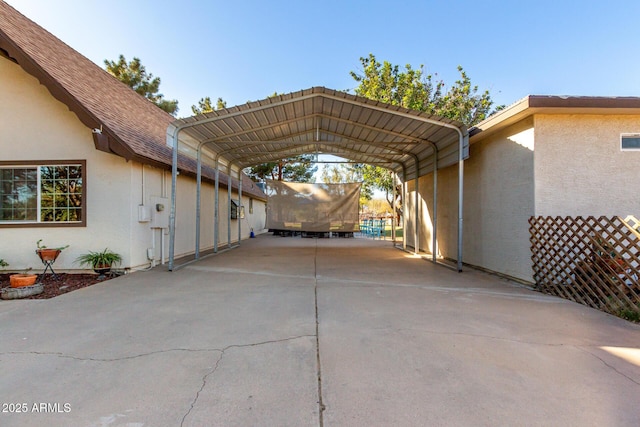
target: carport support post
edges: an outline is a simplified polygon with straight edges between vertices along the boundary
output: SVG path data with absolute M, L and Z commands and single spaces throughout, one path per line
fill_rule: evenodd
M 219 159 L 216 154 L 215 165 L 215 176 L 214 199 L 214 253 L 218 253 L 219 228 Z
M 420 225 L 419 216 L 419 181 L 418 166 L 418 162 L 416 158 L 416 173 L 415 194 L 414 201 L 415 205 L 414 210 L 415 210 L 414 233 L 414 241 L 415 245 L 414 250 L 415 255 L 419 255 L 419 223 Z
M 195 259 L 199 259 L 200 239 L 200 232 L 201 210 L 201 192 L 202 170 L 202 160 L 201 156 L 202 148 L 202 143 L 200 143 L 197 150 L 197 174 L 196 197 L 196 213 L 195 236 Z
M 457 268 L 458 272 L 462 272 L 463 242 L 463 199 L 464 177 L 464 148 L 468 143 L 469 136 L 467 131 L 464 135 L 458 128 L 457 130 L 459 137 L 459 141 L 458 182 L 458 233 L 458 251 Z
M 437 262 L 437 205 L 438 183 L 438 149 L 436 144 L 432 142 L 432 144 L 434 151 L 434 159 L 433 182 L 433 198 L 432 221 L 432 260 L 434 263 Z
M 403 177 L 404 181 L 402 187 L 403 195 L 402 193 L 403 207 L 403 250 L 407 251 L 406 250 L 407 246 L 407 242 L 408 214 L 408 185 L 406 171 L 406 167 L 405 169 L 403 165 Z
M 397 173 L 393 172 L 392 177 L 392 198 L 393 196 L 392 203 L 392 220 L 391 225 L 392 227 L 391 232 L 392 236 L 392 241 L 395 247 L 396 237 L 396 209 L 397 187 L 396 189 L 397 181 Z
M 169 248 L 169 260 L 168 267 L 169 271 L 173 271 L 174 263 L 175 239 L 176 213 L 176 199 L 177 185 L 178 163 L 178 143 L 179 145 L 178 134 L 181 128 L 177 128 L 173 136 L 172 171 L 172 183 L 171 204 L 171 208 L 169 220 L 170 237 Z
M 239 168 L 238 173 L 239 184 L 238 185 L 238 209 L 237 213 L 238 229 L 238 245 L 240 245 L 241 239 L 241 232 L 242 226 L 241 228 L 242 219 L 240 215 L 241 212 L 243 208 L 242 207 L 242 170 L 243 169 Z
M 459 153 L 459 165 L 458 169 L 459 175 L 459 186 L 458 193 L 459 191 L 458 210 L 458 253 L 457 268 L 458 272 L 462 272 L 463 240 L 463 201 L 464 165 L 463 152 L 464 138 L 461 138 Z
M 232 194 L 231 196 L 232 189 L 232 185 L 231 164 L 229 163 L 227 171 L 228 180 L 227 187 L 227 199 L 228 205 L 227 220 L 227 232 L 228 230 L 227 249 L 231 248 L 231 214 Z

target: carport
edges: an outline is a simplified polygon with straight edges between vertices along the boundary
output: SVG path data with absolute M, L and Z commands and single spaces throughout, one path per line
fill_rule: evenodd
M 197 158 L 197 180 L 195 244 L 195 260 L 200 259 L 201 185 L 203 164 L 215 169 L 214 242 L 213 254 L 217 252 L 220 238 L 219 221 L 219 173 L 222 168 L 230 178 L 235 175 L 238 180 L 238 206 L 242 206 L 242 169 L 251 166 L 303 154 L 329 154 L 344 158 L 351 162 L 378 165 L 394 172 L 394 182 L 402 184 L 402 200 L 408 201 L 408 182 L 415 179 L 413 216 L 403 208 L 405 230 L 412 221 L 414 253 L 420 253 L 419 233 L 421 224 L 419 178 L 433 172 L 432 252 L 432 261 L 437 263 L 437 208 L 438 170 L 458 163 L 458 217 L 457 270 L 462 272 L 463 173 L 464 161 L 469 155 L 467 127 L 458 122 L 321 87 L 308 89 L 174 121 L 167 129 L 167 144 L 173 148 L 172 185 L 170 224 L 169 271 L 179 268 L 186 264 L 177 265 L 174 258 L 176 231 L 176 199 L 179 153 Z M 232 192 L 228 190 L 227 219 L 231 218 Z M 231 248 L 231 222 L 227 221 L 227 244 Z M 238 246 L 241 238 L 241 221 L 238 221 Z M 407 235 L 403 240 L 403 249 L 407 250 Z

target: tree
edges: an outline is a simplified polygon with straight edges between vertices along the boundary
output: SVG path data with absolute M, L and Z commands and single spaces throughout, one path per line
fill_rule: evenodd
M 262 181 L 269 179 L 281 181 L 300 182 L 310 182 L 317 170 L 317 166 L 312 166 L 315 159 L 315 155 L 300 155 L 293 157 L 279 160 L 275 162 L 264 163 L 245 169 L 245 173 L 252 179 Z
M 372 53 L 368 56 L 360 58 L 363 69 L 362 73 L 351 71 L 350 75 L 358 84 L 355 90 L 356 94 L 367 98 L 459 121 L 468 126 L 472 126 L 483 120 L 491 114 L 493 102 L 488 91 L 479 92 L 478 86 L 472 86 L 470 79 L 461 66 L 457 68 L 461 78 L 445 92 L 446 87 L 443 81 L 435 81 L 433 75 L 424 73 L 423 64 L 416 70 L 407 64 L 402 72 L 398 66 L 385 61 L 381 64 Z M 496 110 L 504 108 L 500 106 Z
M 216 106 L 212 105 L 211 97 L 207 97 L 201 98 L 198 102 L 198 106 L 194 105 L 190 106 L 194 115 L 202 114 L 210 112 L 217 110 L 226 108 L 227 104 L 223 99 L 219 97 L 216 102 Z
M 380 63 L 372 53 L 368 57 L 360 57 L 363 70 L 361 74 L 351 70 L 350 75 L 358 84 L 354 92 L 360 96 L 459 121 L 468 126 L 472 126 L 483 120 L 495 111 L 505 108 L 501 105 L 492 111 L 493 102 L 488 91 L 479 92 L 478 86 L 472 86 L 470 79 L 462 67 L 457 67 L 460 77 L 447 91 L 444 81 L 436 80 L 433 75 L 424 73 L 424 65 L 415 70 L 408 63 L 402 72 L 399 67 L 386 61 Z M 364 181 L 364 186 L 370 186 L 385 191 L 389 204 L 393 203 L 390 197 L 393 187 L 391 171 L 376 166 L 368 165 L 354 165 L 353 167 L 359 169 Z
M 175 115 L 178 110 L 178 100 L 165 100 L 163 94 L 159 93 L 159 87 L 162 80 L 158 77 L 154 77 L 152 73 L 147 73 L 146 69 L 141 63 L 140 58 L 134 57 L 132 61 L 127 62 L 124 55 L 120 55 L 118 61 L 114 61 L 104 60 L 105 67 L 106 71 L 130 87 L 138 93 L 148 99 L 162 109 L 170 114 Z

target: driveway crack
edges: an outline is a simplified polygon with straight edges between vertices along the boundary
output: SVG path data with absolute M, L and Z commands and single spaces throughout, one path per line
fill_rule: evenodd
M 120 357 L 112 358 L 107 358 L 85 357 L 71 355 L 60 352 L 32 351 L 14 351 L 0 352 L 0 356 L 7 355 L 26 355 L 51 356 L 81 361 L 108 362 L 113 362 L 129 360 L 160 354 L 174 352 L 224 352 L 229 349 L 236 348 L 250 347 L 283 342 L 304 338 L 315 338 L 315 335 L 306 334 L 273 340 L 268 340 L 254 343 L 238 344 L 232 344 L 223 348 L 202 348 L 198 349 L 184 348 L 175 348 L 159 350 Z
M 640 382 L 634 379 L 620 371 L 600 357 L 596 354 L 593 353 L 586 348 L 580 346 L 576 346 L 576 349 L 577 348 L 601 361 L 603 364 L 620 375 L 632 382 L 640 386 Z
M 193 400 L 188 411 L 184 415 L 181 422 L 181 427 L 183 426 L 186 420 L 196 405 L 200 396 L 200 395 L 207 385 L 208 378 L 214 374 L 218 368 L 221 361 L 227 350 L 234 348 L 242 348 L 259 346 L 268 344 L 279 343 L 304 338 L 311 338 L 315 336 L 311 335 L 300 335 L 298 336 L 290 337 L 285 339 L 271 340 L 254 343 L 244 344 L 232 344 L 220 350 L 220 354 L 213 368 L 203 376 L 201 386 Z
M 220 349 L 214 348 L 191 349 L 187 348 L 177 348 L 160 350 L 132 355 L 115 358 L 104 358 L 82 357 L 65 354 L 61 352 L 27 351 L 18 351 L 0 352 L 0 356 L 5 355 L 27 355 L 50 356 L 81 361 L 106 362 L 111 362 L 124 361 L 158 354 L 174 352 L 218 352 L 219 354 L 212 369 L 207 372 L 202 378 L 202 383 L 190 405 L 189 409 L 182 418 L 181 423 L 182 427 L 196 405 L 201 394 L 207 385 L 209 379 L 217 370 L 226 352 L 231 349 L 253 347 L 290 341 L 305 338 L 317 338 L 317 331 L 315 335 L 298 335 L 280 339 L 268 340 L 252 343 L 236 344 L 232 344 Z
M 221 351 L 219 356 L 215 363 L 214 367 L 207 373 L 203 376 L 202 380 L 202 384 L 191 404 L 190 407 L 183 417 L 180 426 L 183 426 L 187 418 L 190 414 L 197 403 L 201 393 L 207 385 L 207 381 L 208 377 L 214 374 L 218 367 L 220 362 L 224 355 L 224 351 L 225 350 Z

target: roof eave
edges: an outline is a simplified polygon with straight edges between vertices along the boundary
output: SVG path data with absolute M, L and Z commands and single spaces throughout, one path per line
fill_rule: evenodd
M 25 52 L 10 39 L 5 33 L 0 30 L 0 48 L 6 51 L 10 58 L 14 61 L 29 74 L 35 77 L 51 94 L 57 100 L 67 106 L 67 108 L 75 114 L 82 123 L 90 129 L 101 127 L 101 121 L 38 64 Z M 112 132 L 108 132 L 109 135 L 101 135 L 104 137 L 99 141 L 95 138 L 96 134 L 94 134 L 94 142 L 96 149 L 109 153 L 118 155 L 128 160 L 133 159 L 136 155 L 125 143 Z
M 640 115 L 640 97 L 601 97 L 529 95 L 486 119 L 477 125 L 470 129 L 470 142 L 477 142 L 501 130 L 534 114 L 596 114 L 605 115 L 636 114 Z

